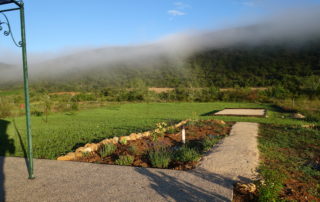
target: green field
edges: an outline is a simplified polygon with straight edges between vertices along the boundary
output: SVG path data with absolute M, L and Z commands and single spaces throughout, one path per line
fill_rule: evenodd
M 117 103 L 111 103 L 104 107 L 95 109 L 84 110 L 72 113 L 59 113 L 51 114 L 46 124 L 43 117 L 32 116 L 32 125 L 34 152 L 34 158 L 42 158 L 53 159 L 89 142 L 96 142 L 109 137 L 126 135 L 133 132 L 140 132 L 154 128 L 156 123 L 164 121 L 169 123 L 187 119 L 210 119 L 214 118 L 229 121 L 244 121 L 264 123 L 272 123 L 296 125 L 307 124 L 304 122 L 290 118 L 288 114 L 279 112 L 270 105 L 265 105 L 245 103 L 233 103 L 218 102 L 214 103 L 125 103 L 121 104 Z M 26 147 L 25 126 L 25 121 L 24 117 L 19 117 L 15 118 L 10 118 L 0 121 L 0 133 L 4 133 L 8 135 L 1 134 L 0 148 L 5 155 L 18 156 L 25 156 L 24 149 Z M 268 118 L 223 117 L 219 117 L 205 116 L 206 113 L 226 108 L 236 108 L 238 107 L 251 108 L 263 107 L 268 109 Z

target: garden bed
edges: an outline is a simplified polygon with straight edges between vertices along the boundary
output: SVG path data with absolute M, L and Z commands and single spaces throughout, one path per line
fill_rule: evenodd
M 112 143 L 102 144 L 96 151 L 90 152 L 83 152 L 83 156 L 79 156 L 74 159 L 76 161 L 96 163 L 116 165 L 127 165 L 141 167 L 145 167 L 166 168 L 178 170 L 187 170 L 195 168 L 200 161 L 202 156 L 223 138 L 229 134 L 231 127 L 230 123 L 227 124 L 222 121 L 210 120 L 204 121 L 188 121 L 185 125 L 178 127 L 169 127 L 167 128 L 165 123 L 157 124 L 157 129 L 151 132 L 149 136 L 143 137 L 139 139 L 127 141 L 126 139 L 120 137 L 118 143 Z M 185 145 L 182 141 L 182 128 L 185 128 Z

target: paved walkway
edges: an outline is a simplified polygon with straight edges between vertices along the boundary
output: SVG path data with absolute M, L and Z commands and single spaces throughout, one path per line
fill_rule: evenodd
M 0 157 L 0 200 L 11 201 L 128 201 L 232 201 L 232 186 L 235 180 L 240 179 L 244 180 L 253 177 L 250 170 L 256 166 L 258 161 L 257 144 L 256 138 L 258 129 L 258 124 L 250 123 L 236 123 L 233 128 L 230 136 L 226 138 L 216 149 L 211 152 L 197 169 L 188 172 L 168 170 L 127 167 L 74 162 L 64 162 L 48 160 L 35 160 L 35 167 L 36 179 L 32 180 L 26 179 L 27 173 L 24 159 L 20 158 L 4 158 Z

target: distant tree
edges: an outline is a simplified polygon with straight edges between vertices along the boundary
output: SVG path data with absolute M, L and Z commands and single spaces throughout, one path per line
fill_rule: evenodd
M 49 95 L 47 94 L 46 93 L 43 97 L 43 101 L 42 99 L 44 108 L 45 119 L 45 122 L 48 123 L 48 116 L 51 110 L 52 104 L 52 102 Z

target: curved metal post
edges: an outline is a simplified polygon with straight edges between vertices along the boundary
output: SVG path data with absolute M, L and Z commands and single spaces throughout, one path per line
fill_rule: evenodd
M 33 159 L 32 138 L 31 124 L 30 105 L 29 89 L 28 74 L 27 51 L 26 44 L 25 21 L 24 8 L 24 4 L 22 0 L 20 1 L 13 1 L 10 3 L 14 3 L 18 8 L 4 10 L 0 11 L 0 12 L 4 17 L 5 21 L 0 21 L 0 31 L 4 31 L 3 32 L 5 36 L 9 36 L 10 35 L 15 45 L 22 48 L 23 73 L 24 81 L 25 106 L 26 116 L 27 139 L 28 149 L 28 169 L 29 179 L 34 179 Z M 8 19 L 4 12 L 13 11 L 15 10 L 19 10 L 20 12 L 21 37 L 21 41 L 17 43 L 13 36 L 10 24 Z M 2 24 L 7 26 L 7 30 L 3 30 Z
M 30 105 L 29 91 L 28 72 L 27 53 L 26 44 L 25 23 L 24 7 L 24 3 L 22 1 L 20 4 L 20 13 L 21 33 L 21 43 L 22 49 L 23 69 L 24 83 L 25 103 L 26 117 L 27 133 L 28 153 L 28 167 L 29 179 L 33 179 L 34 178 L 33 167 L 33 159 L 32 138 L 31 124 Z

